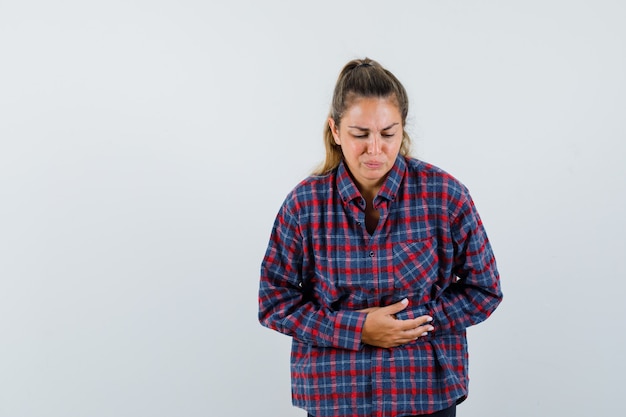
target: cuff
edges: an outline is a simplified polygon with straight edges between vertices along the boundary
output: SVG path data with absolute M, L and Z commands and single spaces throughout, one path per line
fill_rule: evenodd
M 366 316 L 366 313 L 354 311 L 340 311 L 336 313 L 333 341 L 333 345 L 339 348 L 350 350 L 360 350 L 363 346 L 361 339 L 361 335 Z

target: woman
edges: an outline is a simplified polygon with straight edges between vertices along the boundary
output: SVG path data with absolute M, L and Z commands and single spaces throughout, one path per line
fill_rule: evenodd
M 258 318 L 263 325 L 293 337 L 291 363 L 293 403 L 316 417 L 414 416 L 419 415 L 455 416 L 455 406 L 467 397 L 467 346 L 465 329 L 486 319 L 500 303 L 502 295 L 494 256 L 480 219 L 467 189 L 449 174 L 429 164 L 409 157 L 410 140 L 404 129 L 408 112 L 407 92 L 394 75 L 371 59 L 349 61 L 339 75 L 325 132 L 326 159 L 322 167 L 289 193 L 277 216 L 261 269 Z

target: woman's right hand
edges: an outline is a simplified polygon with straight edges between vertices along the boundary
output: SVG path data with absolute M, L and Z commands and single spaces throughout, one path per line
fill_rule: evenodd
M 406 298 L 396 303 L 385 307 L 376 307 L 364 309 L 359 311 L 367 313 L 361 336 L 362 342 L 369 345 L 385 348 L 391 348 L 406 344 L 416 340 L 420 337 L 426 335 L 435 328 L 429 324 L 433 318 L 429 316 L 421 316 L 414 319 L 404 320 L 400 320 L 396 319 L 395 314 L 405 309 L 408 305 L 408 301 Z

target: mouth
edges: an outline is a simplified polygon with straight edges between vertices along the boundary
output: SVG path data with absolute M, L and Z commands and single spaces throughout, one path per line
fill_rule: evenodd
M 362 164 L 365 166 L 369 169 L 378 169 L 382 167 L 383 165 L 383 163 L 382 162 L 374 161 L 367 161 Z

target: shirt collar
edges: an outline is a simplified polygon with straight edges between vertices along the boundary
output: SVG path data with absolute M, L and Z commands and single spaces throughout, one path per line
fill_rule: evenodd
M 407 164 L 404 156 L 398 155 L 395 162 L 377 196 L 390 200 L 394 200 L 397 196 L 400 185 L 405 176 L 407 169 Z
M 387 176 L 376 198 L 384 198 L 388 200 L 394 200 L 398 192 L 398 190 L 406 172 L 407 166 L 404 156 L 398 155 L 394 164 Z M 362 195 L 354 183 L 343 160 L 342 160 L 337 170 L 337 178 L 336 180 L 338 192 L 344 202 L 347 203 L 355 199 L 361 199 Z

